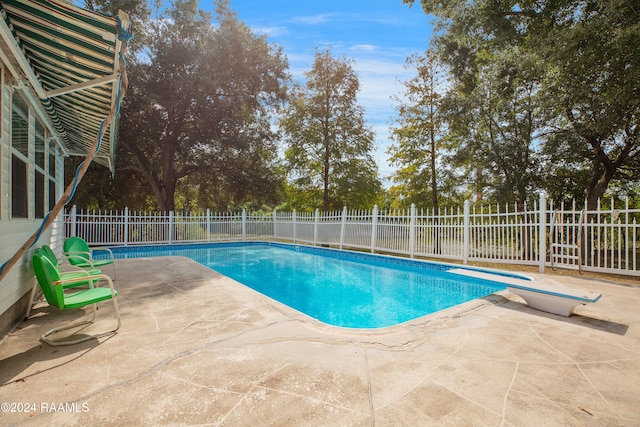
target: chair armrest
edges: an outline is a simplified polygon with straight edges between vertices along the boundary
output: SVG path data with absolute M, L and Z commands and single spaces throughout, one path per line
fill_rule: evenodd
M 91 252 L 81 251 L 68 251 L 70 252 L 65 252 L 65 255 L 68 259 L 69 255 L 86 255 L 90 257 L 91 257 Z
M 65 268 L 58 268 L 58 269 L 61 273 L 72 272 L 86 272 L 86 269 L 72 264 L 68 262 L 62 265 L 59 261 L 59 266 Z M 91 269 L 93 266 L 90 261 L 88 261 L 91 265 Z M 86 260 L 85 258 L 85 262 L 87 262 Z
M 111 250 L 111 249 L 104 247 L 92 247 L 89 249 L 93 252 L 98 251 L 104 251 L 108 252 L 109 256 L 109 259 L 115 261 L 113 254 Z
M 67 252 L 66 255 L 67 260 L 71 258 L 76 259 L 77 259 L 83 263 L 88 263 L 92 269 L 95 268 L 93 264 L 93 260 L 90 253 L 86 252 Z M 88 260 L 86 257 L 80 255 L 87 255 L 89 256 Z
M 86 273 L 82 276 L 64 279 L 61 279 L 52 283 L 54 286 L 71 284 L 82 282 L 86 282 L 90 280 L 94 277 L 97 277 L 91 275 L 87 272 L 83 270 L 82 271 Z
M 91 283 L 98 282 L 102 280 L 106 280 L 109 284 L 111 291 L 112 297 L 115 297 L 115 290 L 112 279 L 107 275 L 103 274 L 95 275 L 91 275 L 87 274 L 87 276 L 65 279 L 53 282 L 53 286 L 58 286 L 77 283 L 89 281 Z

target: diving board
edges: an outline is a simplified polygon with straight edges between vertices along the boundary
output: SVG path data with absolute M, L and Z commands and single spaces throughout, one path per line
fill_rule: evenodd
M 595 303 L 603 296 L 599 293 L 567 287 L 551 279 L 535 280 L 529 280 L 508 276 L 475 270 L 458 268 L 447 270 L 447 272 L 491 281 L 505 284 L 510 292 L 518 295 L 524 299 L 530 307 L 543 311 L 568 317 L 573 314 L 575 307 L 589 303 Z

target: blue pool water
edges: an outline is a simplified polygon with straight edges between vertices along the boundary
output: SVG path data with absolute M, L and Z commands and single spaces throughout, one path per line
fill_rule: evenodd
M 401 323 L 505 289 L 504 285 L 489 281 L 456 275 L 445 271 L 458 266 L 321 248 L 262 242 L 230 243 L 113 248 L 115 258 L 133 258 L 174 255 L 186 256 L 257 291 L 325 323 L 341 327 L 358 328 L 379 328 Z

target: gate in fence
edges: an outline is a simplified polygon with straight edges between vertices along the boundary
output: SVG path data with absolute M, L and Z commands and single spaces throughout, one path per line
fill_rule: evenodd
M 571 207 L 560 205 L 558 209 L 551 208 L 552 216 L 552 225 L 550 229 L 550 265 L 554 267 L 569 268 L 585 271 L 633 275 L 640 275 L 640 209 L 630 209 L 628 198 L 623 207 L 617 208 L 613 198 L 608 207 L 602 207 L 600 201 L 595 211 L 577 209 L 574 201 Z

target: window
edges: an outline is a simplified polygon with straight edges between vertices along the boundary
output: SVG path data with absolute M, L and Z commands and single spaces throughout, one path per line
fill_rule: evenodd
M 12 116 L 11 141 L 12 147 L 28 159 L 29 154 L 28 121 L 28 107 L 22 98 L 16 93 L 13 94 Z
M 50 212 L 55 206 L 57 200 L 56 187 L 56 159 L 57 147 L 55 141 L 50 141 L 48 149 L 48 170 L 49 180 L 48 203 L 48 208 Z
M 11 190 L 11 207 L 12 217 L 17 218 L 28 218 L 29 213 L 28 198 L 28 178 L 29 144 L 28 107 L 22 98 L 15 92 L 13 96 L 11 120 L 11 145 L 13 149 L 12 155 Z
M 45 157 L 45 141 L 46 133 L 44 125 L 38 120 L 35 121 L 35 157 L 34 180 L 35 187 L 34 196 L 35 218 L 44 218 L 45 214 L 45 206 L 48 205 L 45 192 L 46 188 L 48 190 L 45 186 Z
M 27 164 L 19 158 L 16 154 L 12 154 L 12 179 L 11 183 L 12 199 L 12 217 L 17 218 L 28 218 L 28 200 L 27 193 L 28 195 L 27 180 Z
M 56 203 L 56 186 L 55 179 L 50 179 L 49 182 L 49 211 L 51 211 L 54 207 Z
M 35 164 L 44 170 L 45 164 L 45 129 L 43 125 L 37 120 L 35 128 Z
M 48 171 L 49 174 L 54 180 L 56 176 L 56 146 L 55 142 L 51 142 L 49 145 L 49 153 L 48 151 L 49 156 Z
M 34 203 L 35 209 L 35 218 L 44 218 L 45 214 L 45 182 L 44 175 L 40 172 L 36 170 L 35 177 L 35 199 Z
M 56 200 L 56 167 L 58 148 L 55 141 L 51 140 L 45 121 L 40 120 L 38 115 L 34 114 L 18 90 L 12 94 L 11 128 L 11 201 L 12 205 L 11 212 L 13 218 L 44 218 L 47 212 L 55 206 Z

